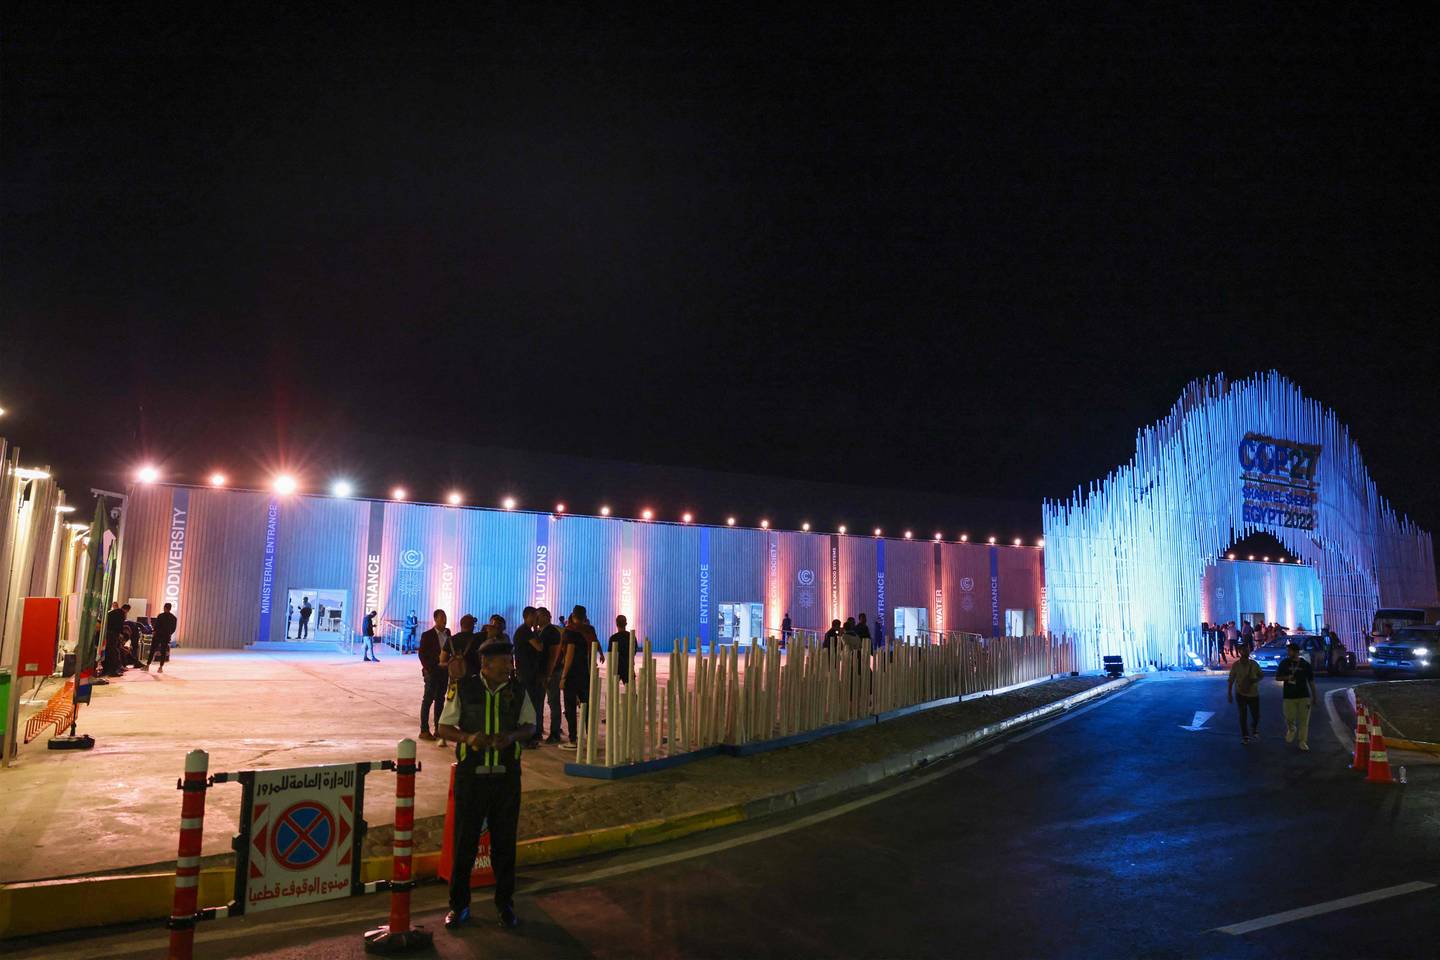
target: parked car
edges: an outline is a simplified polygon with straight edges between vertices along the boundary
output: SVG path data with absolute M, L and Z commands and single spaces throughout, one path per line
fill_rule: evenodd
M 1376 638 L 1369 647 L 1372 670 L 1376 679 L 1386 679 L 1400 674 L 1408 678 L 1440 675 L 1440 625 L 1417 625 L 1398 628 L 1391 636 Z
M 1354 671 L 1356 664 L 1355 654 L 1347 649 L 1333 634 L 1315 634 L 1304 632 L 1296 632 L 1258 646 L 1251 655 L 1264 671 L 1274 671 L 1280 661 L 1288 657 L 1287 645 L 1291 643 L 1299 644 L 1302 657 L 1309 661 L 1315 673 L 1336 676 L 1347 675 Z

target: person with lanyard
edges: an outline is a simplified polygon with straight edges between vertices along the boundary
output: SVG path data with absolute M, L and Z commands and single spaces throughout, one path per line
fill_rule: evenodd
M 545 702 L 548 706 L 550 720 L 549 733 L 544 742 L 554 744 L 561 743 L 561 660 L 563 652 L 563 637 L 560 629 L 552 621 L 552 614 L 546 606 L 537 607 L 537 634 L 541 650 L 541 680 Z M 533 743 L 539 745 L 545 727 L 542 703 L 536 700 L 537 724 Z
M 1287 644 L 1287 658 L 1279 662 L 1276 671 L 1276 679 L 1283 684 L 1282 709 L 1287 731 L 1285 739 L 1288 744 L 1298 739 L 1299 750 L 1308 752 L 1308 734 L 1311 711 L 1316 701 L 1316 692 L 1312 665 L 1302 657 L 1299 644 L 1292 641 Z
M 449 882 L 449 910 L 444 921 L 448 930 L 470 922 L 470 878 L 483 826 L 489 825 L 491 862 L 496 880 L 494 899 L 500 926 L 513 929 L 519 922 L 514 906 L 516 846 L 521 795 L 521 745 L 532 737 L 536 715 L 528 692 L 514 677 L 513 644 L 504 640 L 489 640 L 479 649 L 480 673 L 466 675 L 457 682 L 455 696 L 446 703 L 438 728 L 441 737 L 456 741 L 453 840 L 454 855 Z

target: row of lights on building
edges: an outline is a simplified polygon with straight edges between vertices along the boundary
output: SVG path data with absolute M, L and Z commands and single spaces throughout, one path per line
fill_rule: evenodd
M 279 474 L 272 479 L 271 487 L 276 494 L 289 495 L 298 491 L 298 481 L 291 474 Z M 332 482 L 330 494 L 338 498 L 348 498 L 354 494 L 353 484 L 343 479 Z M 136 479 L 142 483 L 153 483 L 159 480 L 158 468 L 147 465 L 136 471 Z M 228 477 L 219 471 L 209 475 L 209 485 L 222 488 L 228 484 Z M 400 485 L 391 490 L 390 500 L 401 502 L 409 500 L 409 491 Z M 451 506 L 461 506 L 465 501 L 460 491 L 450 491 L 444 500 Z M 518 505 L 515 498 L 507 496 L 499 504 L 506 510 L 515 510 Z M 639 518 L 650 522 L 655 516 L 653 509 L 645 508 Z M 598 512 L 601 517 L 612 516 L 610 505 L 601 505 Z M 689 511 L 681 515 L 681 523 L 688 524 L 694 522 L 694 515 Z M 567 509 L 564 502 L 555 504 L 552 512 L 563 515 Z M 725 524 L 732 527 L 737 525 L 737 517 L 728 516 Z M 761 519 L 758 526 L 762 529 L 770 529 L 769 519 Z M 810 533 L 812 526 L 808 521 L 801 524 L 801 530 Z M 903 535 L 906 540 L 914 539 L 913 530 L 905 530 Z M 837 532 L 843 536 L 849 529 L 843 524 L 838 526 Z M 876 538 L 883 535 L 883 528 L 875 527 L 873 533 Z M 943 535 L 937 531 L 933 537 L 935 542 L 943 542 Z M 968 534 L 961 533 L 959 542 L 969 542 Z M 1022 546 L 1022 539 L 1017 537 L 1012 540 L 1014 546 Z M 992 545 L 997 544 L 997 537 L 991 536 L 987 542 Z M 1044 547 L 1043 538 L 1036 542 L 1037 547 Z
M 1233 561 L 1238 559 L 1237 555 L 1233 553 L 1229 553 L 1226 558 Z M 1286 557 L 1282 556 L 1277 558 L 1277 562 L 1282 563 L 1287 562 Z M 1270 562 L 1271 558 L 1267 555 L 1259 558 L 1264 562 Z M 1258 558 L 1253 555 L 1247 555 L 1247 560 L 1254 561 Z

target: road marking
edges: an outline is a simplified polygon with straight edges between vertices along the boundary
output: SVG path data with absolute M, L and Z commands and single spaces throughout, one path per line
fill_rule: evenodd
M 1334 703 L 1329 702 L 1328 715 L 1330 727 L 1343 751 L 1349 752 L 1354 746 L 1353 732 L 1348 729 L 1340 719 L 1340 711 L 1336 709 Z M 1337 687 L 1327 693 L 1325 698 L 1327 702 L 1332 701 L 1334 697 L 1346 691 L 1349 687 Z
M 1434 883 L 1416 881 L 1278 913 L 1223 927 L 1215 928 L 1216 931 L 1238 936 L 1258 930 L 1377 901 L 1434 888 Z
M 1215 716 L 1215 712 L 1203 711 L 1194 711 L 1193 718 L 1190 726 L 1180 725 L 1180 728 L 1191 731 L 1199 731 L 1203 729 L 1205 724 L 1211 717 Z

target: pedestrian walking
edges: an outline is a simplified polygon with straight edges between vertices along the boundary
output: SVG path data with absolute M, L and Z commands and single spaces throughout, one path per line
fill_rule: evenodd
M 543 671 L 541 677 L 545 702 L 548 706 L 550 720 L 549 733 L 544 742 L 558 745 L 561 741 L 562 710 L 561 705 L 563 639 L 562 630 L 552 622 L 552 614 L 546 606 L 537 607 L 537 624 L 542 652 Z M 534 740 L 538 744 L 545 728 L 544 717 L 540 702 L 536 701 L 537 722 Z
M 532 737 L 535 720 L 533 705 L 527 692 L 512 676 L 515 666 L 511 642 L 491 639 L 479 649 L 480 673 L 459 679 L 456 695 L 446 703 L 439 725 L 440 736 L 456 741 L 453 836 L 454 855 L 449 882 L 449 908 L 444 921 L 448 930 L 470 922 L 470 879 L 482 829 L 489 827 L 491 864 L 496 878 L 494 901 L 500 926 L 512 929 L 520 923 L 514 909 L 516 846 L 521 795 L 521 744 Z
M 607 648 L 611 656 L 612 667 L 620 681 L 629 685 L 634 652 L 632 648 L 627 618 L 622 614 L 615 618 L 616 632 L 609 637 Z
M 787 644 L 793 634 L 793 628 L 790 613 L 786 612 L 782 620 L 781 629 L 781 641 L 782 645 Z
M 1286 743 L 1297 741 L 1299 750 L 1308 752 L 1308 735 L 1310 716 L 1316 700 L 1313 666 L 1302 657 L 1299 644 L 1291 641 L 1287 646 L 1287 658 L 1279 662 L 1276 671 L 1276 679 L 1283 684 L 1282 711 L 1286 726 Z
M 172 604 L 168 602 L 163 605 L 162 613 L 153 619 L 153 634 L 149 652 L 144 668 L 147 672 L 159 653 L 160 663 L 156 673 L 163 672 L 164 665 L 168 662 L 171 642 L 177 628 L 177 619 L 172 611 Z
M 297 639 L 305 639 L 308 635 L 308 625 L 314 609 L 307 597 L 302 597 L 302 604 L 299 610 L 299 622 Z
M 448 684 L 448 674 L 440 660 L 441 653 L 450 640 L 446 613 L 438 608 L 433 614 L 434 625 L 420 636 L 418 653 L 424 685 L 420 715 L 420 740 L 431 741 L 436 739 L 432 726 L 437 729 L 445 701 Z
M 1231 666 L 1227 683 L 1227 700 L 1237 705 L 1242 742 L 1247 743 L 1258 737 L 1258 726 L 1260 715 L 1259 685 L 1262 678 L 1262 671 L 1258 664 L 1250 658 L 1250 646 L 1243 643 L 1238 649 L 1236 662 Z M 1247 711 L 1250 719 L 1247 726 Z
M 372 610 L 363 618 L 362 627 L 362 641 L 365 661 L 379 662 L 379 658 L 375 654 L 374 650 L 375 634 L 375 623 L 378 611 Z M 302 630 L 307 618 L 302 609 Z

